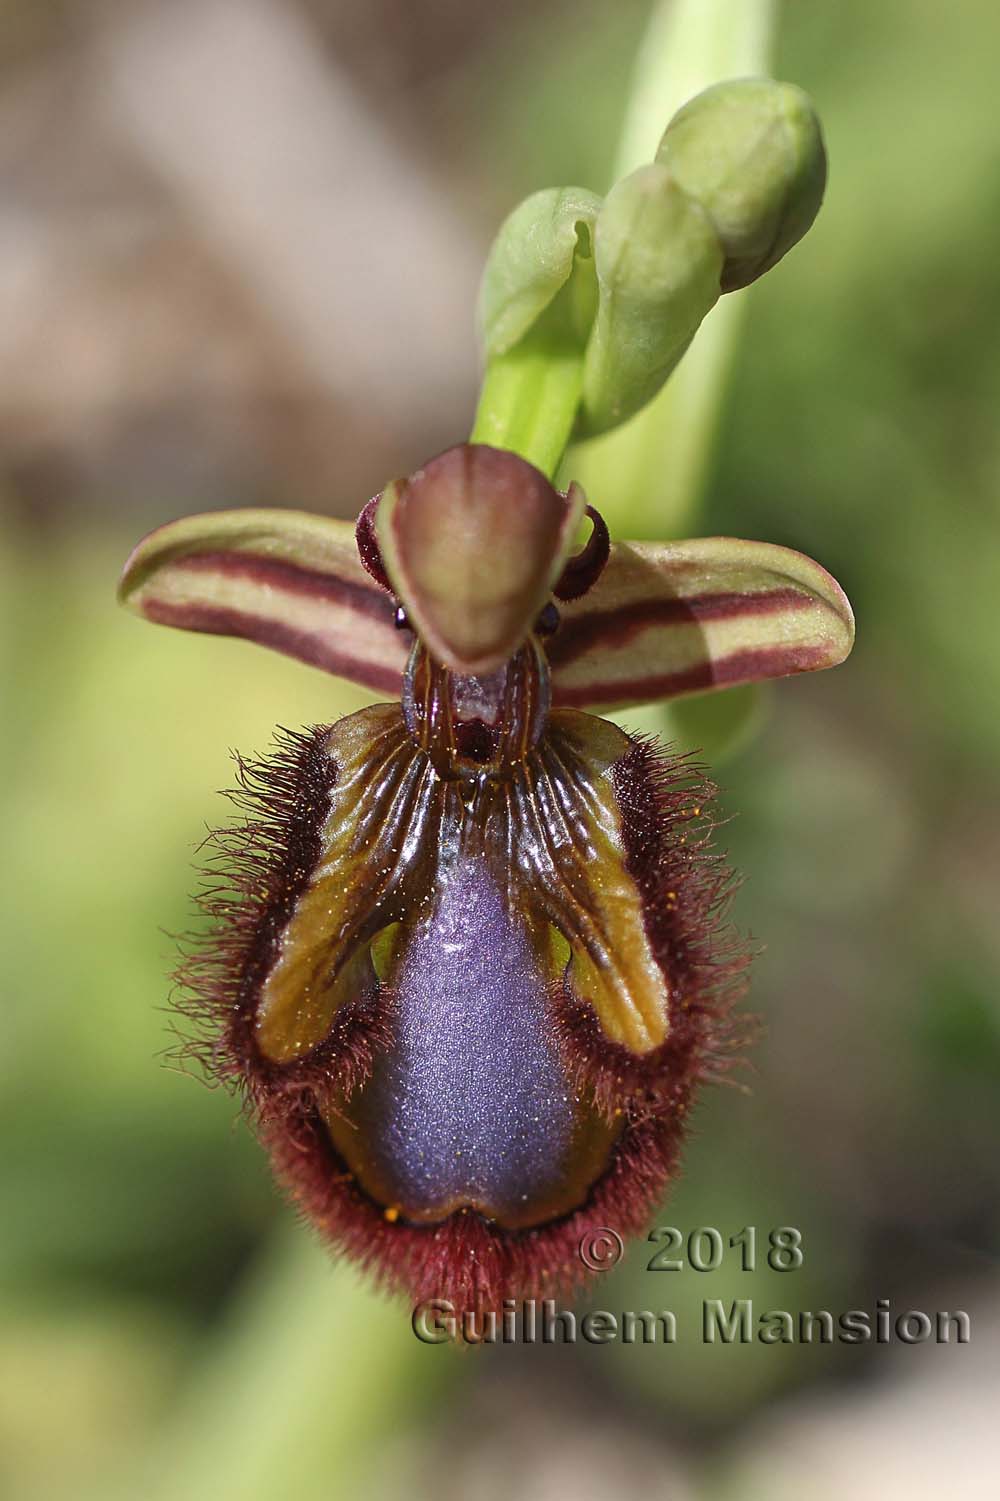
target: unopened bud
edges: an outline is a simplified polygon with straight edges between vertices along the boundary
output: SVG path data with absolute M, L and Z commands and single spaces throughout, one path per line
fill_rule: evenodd
M 719 296 L 722 255 L 714 228 L 702 208 L 684 191 L 668 168 L 656 163 L 640 168 L 614 186 L 602 206 L 595 234 L 595 259 L 599 289 L 598 309 L 585 359 L 580 429 L 588 436 L 608 430 L 628 418 L 654 396 L 679 361 L 699 325 Z
M 480 292 L 479 317 L 486 357 L 503 354 L 522 338 L 572 277 L 581 284 L 575 291 L 579 305 L 580 342 L 585 341 L 593 312 L 594 290 L 591 238 L 601 199 L 582 188 L 558 188 L 538 191 L 522 202 L 505 220 L 490 251 Z
M 657 153 L 657 161 L 670 169 L 681 186 L 701 205 L 714 226 L 724 253 L 722 291 L 731 291 L 749 284 L 775 264 L 806 233 L 820 208 L 826 181 L 826 158 L 819 122 L 808 96 L 794 85 L 753 78 L 723 82 L 707 89 L 685 104 L 669 123 Z

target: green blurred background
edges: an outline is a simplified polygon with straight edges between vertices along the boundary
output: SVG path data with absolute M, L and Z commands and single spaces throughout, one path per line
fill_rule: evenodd
M 481 9 L 455 0 L 168 0 L 88 6 L 83 0 L 3 0 L 0 10 L 0 658 L 3 680 L 0 1124 L 0 1497 L 337 1498 L 355 1490 L 450 1497 L 741 1496 L 995 1496 L 1000 1373 L 1000 1005 L 998 1001 L 1000 464 L 1000 153 L 994 79 L 1000 17 L 988 0 L 812 0 L 781 7 L 775 72 L 812 93 L 826 126 L 832 180 L 817 227 L 781 267 L 752 290 L 696 525 L 805 549 L 844 582 L 860 621 L 856 655 L 835 674 L 775 686 L 752 737 L 722 765 L 730 849 L 746 877 L 735 915 L 763 941 L 751 1002 L 767 1026 L 750 1092 L 709 1093 L 663 1224 L 802 1228 L 806 1261 L 798 1273 L 648 1273 L 644 1244 L 591 1290 L 601 1309 L 672 1307 L 687 1334 L 673 1347 L 453 1350 L 418 1345 L 403 1306 L 380 1301 L 318 1251 L 274 1193 L 265 1161 L 226 1097 L 164 1067 L 169 935 L 187 925 L 193 847 L 232 779 L 228 749 L 265 750 L 273 726 L 327 721 L 364 701 L 355 691 L 243 644 L 153 631 L 115 610 L 115 578 L 130 545 L 160 520 L 221 505 L 286 504 L 349 515 L 388 478 L 466 434 L 476 394 L 472 307 L 478 268 L 499 218 L 528 190 L 556 182 L 606 187 L 647 4 L 520 0 Z M 762 1307 L 968 1309 L 971 1346 L 705 1347 L 695 1333 L 701 1300 L 748 1296 Z M 642 510 L 655 515 L 656 473 Z

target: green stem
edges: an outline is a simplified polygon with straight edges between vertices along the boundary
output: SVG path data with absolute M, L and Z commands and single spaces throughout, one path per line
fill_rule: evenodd
M 512 351 L 489 362 L 470 441 L 516 452 L 553 479 L 572 432 L 582 386 L 582 359 L 578 352 L 569 351 L 554 355 L 541 350 L 528 348 L 531 339 L 525 339 Z
M 528 333 L 511 350 L 492 359 L 487 366 L 470 441 L 516 452 L 553 479 L 570 440 L 582 391 L 583 353 L 573 327 L 574 293 L 569 287 L 562 291 Z

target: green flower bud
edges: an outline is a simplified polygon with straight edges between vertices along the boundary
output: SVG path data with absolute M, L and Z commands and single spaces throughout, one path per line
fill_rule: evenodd
M 532 195 L 509 216 L 493 246 L 484 275 L 479 311 L 487 368 L 472 441 L 519 452 L 551 478 L 571 438 L 594 437 L 615 428 L 648 404 L 666 382 L 719 294 L 748 284 L 777 262 L 806 231 L 818 212 L 826 179 L 825 155 L 818 122 L 806 96 L 793 86 L 758 78 L 721 82 L 690 101 L 671 119 L 654 161 L 614 185 L 604 202 L 582 188 L 549 189 Z
M 585 341 L 592 317 L 595 291 L 591 246 L 593 228 L 601 202 L 600 197 L 579 187 L 537 191 L 521 203 L 506 219 L 492 247 L 483 276 L 479 305 L 479 318 L 487 359 L 505 353 L 527 333 L 573 276 L 573 323 L 578 325 L 581 345 Z
M 584 436 L 596 435 L 626 420 L 654 396 L 679 361 L 700 323 L 719 296 L 723 257 L 713 225 L 703 209 L 684 191 L 669 168 L 655 163 L 638 169 L 613 187 L 600 210 L 595 231 L 595 261 L 599 291 L 598 308 L 584 362 L 580 431 Z
M 764 79 L 743 79 L 720 83 L 701 92 L 678 111 L 668 126 L 657 153 L 657 161 L 669 168 L 685 191 L 698 201 L 712 222 L 724 250 L 723 292 L 746 286 L 774 265 L 806 233 L 820 208 L 826 181 L 826 159 L 820 126 L 809 98 L 797 87 Z

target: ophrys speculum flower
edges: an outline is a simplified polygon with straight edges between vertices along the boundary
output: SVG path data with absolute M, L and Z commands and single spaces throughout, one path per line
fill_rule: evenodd
M 731 1002 L 745 959 L 721 930 L 728 872 L 708 846 L 713 790 L 691 764 L 575 706 L 625 705 L 712 684 L 747 681 L 835 664 L 850 648 L 850 611 L 837 585 L 813 562 L 779 547 L 728 540 L 605 548 L 600 518 L 582 555 L 567 558 L 584 498 L 560 495 L 538 470 L 513 454 L 473 444 L 450 450 L 365 510 L 359 531 L 368 574 L 346 523 L 275 512 L 229 512 L 168 525 L 140 545 L 125 571 L 124 596 L 146 618 L 191 629 L 241 635 L 401 696 L 287 743 L 276 760 L 246 769 L 250 823 L 219 837 L 234 866 L 234 887 L 207 899 L 221 925 L 184 974 L 198 1019 L 210 1028 L 209 1067 L 245 1087 L 281 1177 L 330 1237 L 417 1294 L 479 1300 L 548 1289 L 584 1270 L 572 1252 L 587 1225 L 608 1223 L 625 1235 L 640 1229 L 668 1183 L 694 1085 L 726 1058 Z M 396 599 L 419 634 L 398 628 Z
M 246 637 L 390 695 L 392 700 L 284 742 L 275 759 L 242 768 L 247 823 L 215 837 L 225 867 L 204 903 L 217 922 L 181 974 L 209 1070 L 243 1088 L 281 1180 L 330 1241 L 373 1266 L 386 1284 L 478 1307 L 571 1284 L 586 1270 L 575 1252 L 586 1230 L 606 1224 L 625 1236 L 643 1228 L 670 1178 L 696 1083 L 725 1067 L 734 1038 L 730 1014 L 747 958 L 724 926 L 729 872 L 710 846 L 714 790 L 694 764 L 589 712 L 834 665 L 851 650 L 852 613 L 839 587 L 815 562 L 781 547 L 723 538 L 664 544 L 614 543 L 576 485 L 562 495 L 540 469 L 507 449 L 471 442 L 448 451 L 368 503 L 357 525 L 286 512 L 241 511 L 191 518 L 154 531 L 128 560 L 122 597 L 146 619 L 198 631 Z M 519 409 L 507 370 L 497 421 Z M 576 550 L 586 514 L 590 540 Z

